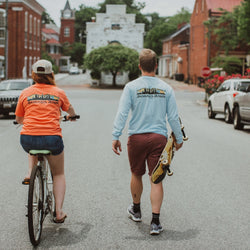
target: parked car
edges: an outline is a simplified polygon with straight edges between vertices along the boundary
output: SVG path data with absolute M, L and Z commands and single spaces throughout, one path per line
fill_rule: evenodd
M 233 105 L 235 97 L 238 96 L 245 94 L 243 90 L 245 86 L 248 86 L 249 80 L 250 79 L 244 79 L 235 78 L 224 81 L 216 91 L 216 92 L 212 94 L 209 98 L 208 103 L 208 116 L 210 119 L 215 118 L 216 114 L 224 114 L 225 120 L 225 122 L 230 123 L 233 121 Z
M 80 74 L 80 71 L 78 67 L 71 67 L 69 71 L 69 74 Z
M 244 85 L 240 86 L 241 91 L 245 92 L 244 93 L 243 95 L 236 96 L 234 101 L 233 108 L 233 118 L 234 128 L 237 129 L 243 129 L 244 125 L 246 124 L 250 125 L 250 80 L 249 78 L 248 82 L 244 82 Z
M 18 100 L 19 97 L 23 89 L 24 89 L 32 85 L 33 81 L 30 79 L 12 79 L 8 80 L 5 80 L 1 82 L 0 83 L 0 114 L 7 115 L 11 112 L 15 112 L 16 107 Z

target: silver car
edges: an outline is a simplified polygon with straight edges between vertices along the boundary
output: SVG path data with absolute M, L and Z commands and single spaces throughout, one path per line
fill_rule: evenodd
M 243 129 L 244 125 L 246 124 L 250 125 L 250 78 L 248 81 L 243 83 L 245 84 L 240 86 L 240 90 L 244 92 L 244 94 L 236 97 L 234 101 L 233 108 L 233 116 L 234 128 L 237 129 Z
M 246 94 L 243 90 L 246 85 L 248 86 L 248 84 L 250 80 L 248 79 L 233 78 L 228 80 L 224 81 L 216 91 L 216 92 L 212 94 L 209 98 L 208 103 L 208 116 L 210 119 L 215 118 L 216 114 L 224 114 L 225 120 L 225 122 L 230 123 L 233 121 L 233 104 L 236 97 L 239 96 Z
M 0 114 L 7 115 L 11 112 L 15 112 L 15 111 L 19 96 L 23 89 L 24 89 L 32 85 L 33 81 L 30 79 L 11 79 L 0 82 Z

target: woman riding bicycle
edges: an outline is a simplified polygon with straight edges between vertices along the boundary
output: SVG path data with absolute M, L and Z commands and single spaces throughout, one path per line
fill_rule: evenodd
M 55 197 L 56 211 L 56 218 L 53 220 L 57 223 L 63 223 L 67 215 L 62 211 L 66 187 L 64 171 L 64 147 L 60 125 L 59 121 L 62 110 L 68 113 L 67 119 L 76 115 L 73 107 L 70 103 L 64 91 L 55 86 L 54 74 L 52 70 L 52 64 L 46 60 L 39 60 L 33 65 L 32 78 L 34 80 L 35 84 L 23 90 L 19 98 L 15 113 L 17 122 L 23 125 L 20 138 L 20 142 L 24 150 L 28 153 L 32 149 L 40 150 L 43 149 L 50 150 L 52 154 L 47 156 L 53 177 L 53 192 Z M 29 180 L 33 166 L 37 163 L 37 157 L 29 154 L 29 168 L 28 173 L 23 182 L 23 184 L 29 184 Z

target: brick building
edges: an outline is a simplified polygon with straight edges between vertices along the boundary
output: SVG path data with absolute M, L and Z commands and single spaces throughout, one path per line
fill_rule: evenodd
M 75 11 L 70 8 L 70 5 L 68 0 L 67 0 L 65 6 L 63 10 L 61 10 L 61 19 L 60 36 L 60 40 L 59 40 L 61 44 L 67 43 L 71 44 L 75 42 Z
M 42 50 L 48 53 L 49 56 L 54 60 L 55 64 L 55 65 L 59 66 L 61 57 L 61 45 L 59 42 L 59 32 L 58 27 L 52 24 L 47 24 L 43 26 L 42 31 L 42 42 L 43 40 Z
M 190 24 L 183 24 L 179 26 L 177 31 L 163 40 L 163 51 L 162 55 L 159 59 L 159 63 L 158 72 L 159 76 L 167 77 L 171 78 L 175 78 L 179 80 L 183 80 L 188 78 L 189 66 L 188 62 L 189 56 L 189 36 Z
M 1 77 L 5 79 L 5 74 L 4 69 L 6 68 L 8 73 L 6 78 L 14 78 L 27 77 L 31 75 L 32 65 L 35 61 L 39 59 L 41 55 L 41 18 L 42 14 L 45 9 L 35 0 L 28 0 L 8 1 L 8 15 L 6 15 L 6 1 L 0 0 L 0 67 Z M 7 24 L 8 24 L 8 45 L 5 49 L 6 30 L 5 27 L 6 23 L 6 16 L 8 16 Z M 7 67 L 5 67 L 5 60 L 7 63 Z M 4 57 L 8 54 L 7 58 Z
M 207 33 L 207 29 L 203 23 L 213 17 L 219 16 L 223 13 L 218 8 L 222 8 L 228 11 L 232 11 L 234 7 L 240 5 L 242 0 L 196 0 L 190 22 L 190 49 L 189 68 L 190 78 L 191 82 L 196 84 L 199 76 L 201 76 L 201 71 L 202 67 L 207 66 L 211 67 L 211 59 L 217 55 L 218 49 L 214 43 L 212 42 L 213 38 L 208 39 Z M 229 53 L 232 55 L 234 55 L 240 58 L 244 61 L 247 55 L 247 50 L 245 52 L 243 48 L 239 48 Z M 221 56 L 223 56 L 225 52 L 221 51 Z

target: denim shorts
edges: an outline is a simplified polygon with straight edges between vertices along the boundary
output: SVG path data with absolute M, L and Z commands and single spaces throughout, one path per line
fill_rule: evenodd
M 20 138 L 20 142 L 24 150 L 25 150 L 28 154 L 30 150 L 48 150 L 52 152 L 52 155 L 58 155 L 63 152 L 64 146 L 63 141 L 61 136 L 55 135 L 49 136 L 51 135 L 39 136 L 25 135 L 21 135 Z

